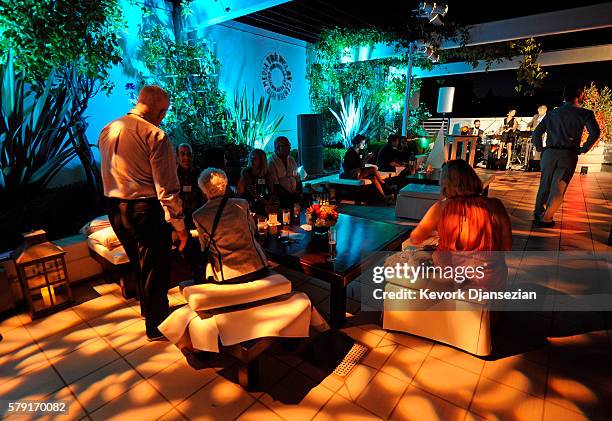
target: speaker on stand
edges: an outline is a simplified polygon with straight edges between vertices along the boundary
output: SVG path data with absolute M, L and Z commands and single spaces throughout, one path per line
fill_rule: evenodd
M 447 129 L 445 134 L 451 134 L 450 121 L 450 117 L 447 117 L 448 114 L 452 113 L 455 90 L 455 87 L 440 87 L 439 90 L 439 94 L 437 106 L 437 113 L 441 114 L 445 117 L 442 118 L 448 118 L 447 123 Z
M 315 176 L 323 174 L 323 156 L 322 133 L 322 118 L 321 114 L 300 114 L 297 116 L 298 136 L 298 147 L 300 163 L 303 167 L 307 174 Z

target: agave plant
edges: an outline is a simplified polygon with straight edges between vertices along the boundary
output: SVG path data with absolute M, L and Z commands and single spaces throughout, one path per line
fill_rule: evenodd
M 285 116 L 277 116 L 271 117 L 271 112 L 270 97 L 265 98 L 260 96 L 256 103 L 254 90 L 250 98 L 248 97 L 246 88 L 244 88 L 241 95 L 237 89 L 235 90 L 233 105 L 229 110 L 229 118 L 231 137 L 234 142 L 246 144 L 254 148 L 259 148 L 264 149 L 275 133 L 283 132 L 278 129 Z
M 377 128 L 378 122 L 379 111 L 380 106 L 367 100 L 363 97 L 356 99 L 350 94 L 347 98 L 341 97 L 340 104 L 340 109 L 338 113 L 331 108 L 328 108 L 339 124 L 341 137 L 344 143 L 347 148 L 351 146 L 351 140 L 358 134 L 362 134 L 366 135 Z
M 2 95 L 0 107 L 0 192 L 11 193 L 21 192 L 25 189 L 29 191 L 46 187 L 53 178 L 64 166 L 76 156 L 71 137 L 71 131 L 76 123 L 76 117 L 72 111 L 72 98 L 70 92 L 65 88 L 54 86 L 55 75 L 51 74 L 35 94 L 30 87 L 26 85 L 24 72 L 15 73 L 12 56 L 9 53 L 6 63 L 0 65 L 0 78 L 2 85 Z

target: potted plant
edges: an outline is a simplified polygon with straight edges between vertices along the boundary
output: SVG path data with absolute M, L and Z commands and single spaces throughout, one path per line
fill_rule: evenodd
M 592 84 L 585 88 L 584 96 L 580 106 L 592 110 L 594 114 L 601 131 L 600 138 L 587 154 L 580 154 L 577 165 L 576 170 L 580 171 L 582 167 L 588 167 L 590 172 L 600 172 L 605 161 L 605 148 L 612 140 L 612 90 L 606 86 L 600 89 L 596 85 Z M 586 141 L 587 133 L 585 129 L 582 141 Z

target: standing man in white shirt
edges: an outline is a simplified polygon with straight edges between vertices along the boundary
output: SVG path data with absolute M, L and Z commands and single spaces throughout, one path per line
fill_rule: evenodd
M 157 327 L 167 317 L 169 305 L 167 298 L 170 276 L 171 227 L 177 232 L 180 241 L 179 250 L 184 248 L 189 236 L 185 228 L 175 156 L 172 145 L 163 130 L 159 128 L 169 106 L 169 98 L 166 92 L 156 86 L 145 86 L 139 93 L 137 104 L 128 114 L 110 123 L 102 130 L 98 142 L 101 158 L 101 169 L 105 196 L 109 202 L 109 220 L 136 271 L 141 311 L 146 320 L 146 335 L 149 340 L 165 339 Z
M 279 136 L 274 140 L 275 154 L 269 159 L 268 166 L 271 180 L 275 188 L 276 194 L 278 195 L 281 207 L 286 208 L 293 208 L 293 205 L 300 202 L 302 198 L 303 189 L 302 182 L 297 170 L 297 162 L 290 156 L 291 146 L 287 137 L 283 136 Z

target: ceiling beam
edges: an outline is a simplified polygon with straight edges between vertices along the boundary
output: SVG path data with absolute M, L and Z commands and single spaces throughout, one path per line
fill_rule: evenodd
M 471 46 L 501 42 L 513 40 L 597 29 L 612 27 L 612 2 L 527 16 L 479 24 L 469 27 L 470 39 L 467 45 Z M 371 49 L 370 54 L 366 57 L 361 56 L 358 60 L 370 60 L 398 56 L 394 46 L 378 44 Z M 443 50 L 461 46 L 456 43 L 447 42 L 442 45 Z
M 190 5 L 192 12 L 189 16 L 185 17 L 185 22 L 184 26 L 186 30 L 191 31 L 200 28 L 213 25 L 237 18 L 266 9 L 288 2 L 290 0 L 193 0 Z
M 612 27 L 612 2 L 598 4 L 508 19 L 484 23 L 470 27 L 470 40 L 467 45 L 479 45 L 536 37 L 553 35 Z M 450 42 L 443 45 L 443 48 L 458 48 L 459 44 Z
M 552 51 L 542 53 L 539 57 L 538 62 L 543 67 L 549 66 L 573 64 L 608 61 L 612 61 L 612 44 L 584 47 Z M 487 71 L 485 62 L 481 60 L 475 69 L 471 64 L 464 62 L 451 63 L 436 65 L 430 70 L 415 68 L 413 72 L 414 76 L 420 78 L 440 77 L 454 75 L 483 72 Z M 516 69 L 520 66 L 521 57 L 515 59 L 492 64 L 488 71 L 498 71 Z

